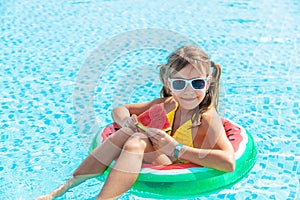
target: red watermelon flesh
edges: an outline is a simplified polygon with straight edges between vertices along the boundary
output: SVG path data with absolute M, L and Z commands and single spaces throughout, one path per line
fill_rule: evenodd
M 241 134 L 241 129 L 237 126 L 233 124 L 228 120 L 226 119 L 222 119 L 222 121 L 227 137 L 231 143 L 233 147 L 235 152 L 237 152 L 238 149 L 241 142 L 242 142 L 243 138 Z
M 138 121 L 138 125 L 137 126 L 144 131 L 145 131 L 149 128 L 155 128 L 167 131 L 171 130 L 171 126 L 164 108 L 164 104 L 162 103 L 160 104 L 156 104 L 149 109 L 144 112 L 137 117 Z
M 102 141 L 103 143 L 105 139 L 106 140 L 109 136 L 121 128 L 115 123 L 113 123 L 103 129 L 101 136 L 102 136 Z

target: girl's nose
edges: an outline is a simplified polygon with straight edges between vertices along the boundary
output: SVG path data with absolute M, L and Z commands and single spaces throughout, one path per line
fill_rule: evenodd
M 184 92 L 191 93 L 189 92 L 194 92 L 194 90 L 191 85 L 192 84 L 187 84 L 186 89 L 185 87 Z

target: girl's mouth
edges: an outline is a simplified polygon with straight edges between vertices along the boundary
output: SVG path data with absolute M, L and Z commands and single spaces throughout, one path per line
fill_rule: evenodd
M 187 101 L 194 101 L 196 99 L 194 98 L 181 98 L 182 100 Z

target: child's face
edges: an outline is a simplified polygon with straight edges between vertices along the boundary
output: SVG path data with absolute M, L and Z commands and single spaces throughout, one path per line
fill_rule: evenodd
M 199 89 L 197 90 L 193 89 L 191 85 L 188 82 L 186 88 L 184 89 L 179 91 L 172 88 L 171 85 L 170 81 L 168 81 L 168 86 L 172 93 L 172 95 L 179 104 L 183 109 L 191 110 L 194 109 L 201 103 L 205 96 L 206 92 L 208 88 L 208 84 L 206 83 L 203 89 Z M 172 75 L 170 78 L 178 78 L 182 79 L 189 80 L 196 78 L 206 78 L 204 74 L 200 73 L 200 71 L 196 69 L 193 65 L 189 64 L 182 69 L 178 72 Z

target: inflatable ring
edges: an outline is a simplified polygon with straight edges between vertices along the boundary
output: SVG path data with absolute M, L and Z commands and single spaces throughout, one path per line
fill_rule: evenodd
M 213 193 L 233 185 L 243 178 L 252 168 L 256 162 L 257 150 L 254 140 L 250 133 L 240 126 L 227 119 L 222 119 L 223 124 L 227 137 L 233 146 L 235 151 L 236 165 L 234 172 L 225 172 L 203 167 L 192 163 L 179 163 L 166 166 L 156 166 L 149 164 L 143 164 L 138 178 L 136 182 L 128 192 L 137 196 L 147 198 L 180 198 L 197 197 Z M 91 150 L 97 147 L 104 139 L 117 130 L 116 124 L 111 124 L 104 128 L 103 131 L 96 134 L 91 145 Z M 107 175 L 111 167 L 103 173 Z

